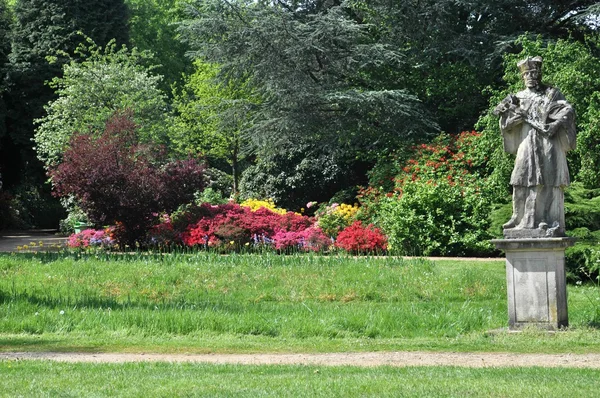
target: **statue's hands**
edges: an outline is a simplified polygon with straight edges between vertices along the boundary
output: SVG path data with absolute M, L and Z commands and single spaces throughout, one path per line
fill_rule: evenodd
M 502 116 L 505 121 L 503 123 L 505 127 L 510 128 L 518 125 L 522 123 L 525 119 L 525 115 L 522 109 L 513 105 L 505 112 Z
M 559 121 L 555 121 L 550 123 L 549 123 L 546 128 L 546 133 L 548 137 L 552 137 L 560 130 L 562 123 Z
M 519 99 L 513 95 L 509 95 L 501 101 L 495 108 L 493 112 L 494 115 L 503 115 L 509 112 L 519 108 Z

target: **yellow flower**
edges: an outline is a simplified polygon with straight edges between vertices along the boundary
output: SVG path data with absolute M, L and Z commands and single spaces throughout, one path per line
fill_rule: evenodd
M 239 205 L 245 207 L 250 207 L 251 211 L 255 211 L 263 207 L 275 213 L 282 214 L 282 215 L 287 213 L 287 209 L 277 208 L 272 199 L 264 200 L 252 199 L 248 199 L 243 202 Z
M 228 242 L 231 244 L 229 245 L 232 245 L 236 242 L 233 241 Z

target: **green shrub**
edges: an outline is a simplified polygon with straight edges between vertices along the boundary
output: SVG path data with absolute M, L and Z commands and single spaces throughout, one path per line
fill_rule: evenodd
M 429 144 L 423 144 L 415 148 L 412 157 L 405 162 L 394 179 L 395 187 L 392 192 L 385 193 L 380 189 L 371 187 L 361 192 L 360 201 L 363 206 L 358 218 L 369 216 L 388 236 L 389 250 L 398 254 L 413 255 L 488 255 L 493 253 L 489 240 L 492 236 L 488 231 L 492 199 L 485 181 L 479 178 L 481 160 L 473 148 L 480 136 L 477 132 L 472 131 L 453 136 L 442 134 Z
M 402 193 L 382 198 L 377 218 L 377 225 L 381 226 L 388 237 L 388 250 L 394 253 L 405 255 L 488 255 L 493 252 L 487 231 L 489 205 L 475 187 L 460 185 L 442 181 L 435 183 L 418 180 L 406 183 L 403 187 Z
M 574 182 L 565 192 L 565 209 L 566 227 L 568 231 L 584 227 L 592 231 L 600 230 L 600 189 L 586 189 L 582 183 Z

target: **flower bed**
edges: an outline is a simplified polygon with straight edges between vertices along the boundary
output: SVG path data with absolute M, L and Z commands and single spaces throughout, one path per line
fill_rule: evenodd
M 302 252 L 325 252 L 333 250 L 342 250 L 355 254 L 384 252 L 386 248 L 386 238 L 380 230 L 370 225 L 365 227 L 358 221 L 348 226 L 332 229 L 336 234 L 326 233 L 316 218 L 276 208 L 269 202 L 269 208 L 232 203 L 214 205 L 205 203 L 198 205 L 188 205 L 169 215 L 161 215 L 156 224 L 148 232 L 146 241 L 141 245 L 168 250 L 178 247 L 188 247 L 202 249 L 213 249 L 224 252 L 267 248 L 281 253 Z M 88 229 L 70 237 L 68 246 L 73 248 L 108 247 L 114 245 L 113 230 L 98 230 Z M 351 220 L 346 214 L 356 214 L 356 207 L 344 205 L 339 207 L 346 210 L 340 217 Z

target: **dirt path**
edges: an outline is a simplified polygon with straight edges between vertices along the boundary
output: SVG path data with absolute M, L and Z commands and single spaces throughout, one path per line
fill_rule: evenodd
M 49 360 L 63 362 L 102 363 L 151 362 L 179 362 L 222 364 L 269 365 L 363 366 L 361 367 L 390 366 L 402 367 L 411 366 L 456 366 L 477 368 L 488 367 L 567 367 L 600 369 L 600 354 L 523 354 L 501 353 L 443 353 L 421 352 L 376 352 L 354 353 L 298 354 L 142 354 L 116 353 L 100 353 L 16 352 L 14 353 L 0 353 L 0 360 Z

